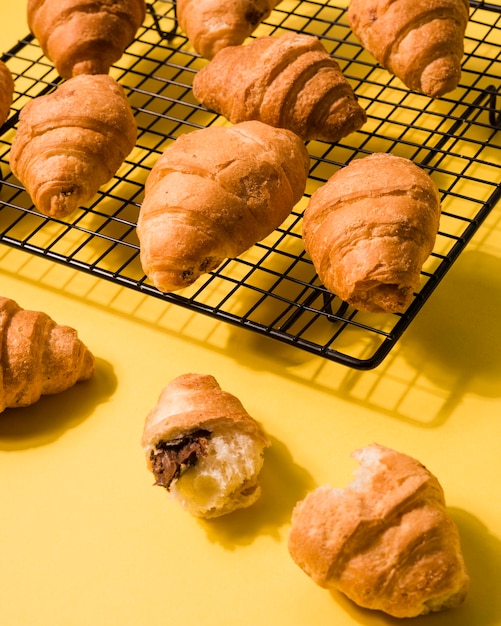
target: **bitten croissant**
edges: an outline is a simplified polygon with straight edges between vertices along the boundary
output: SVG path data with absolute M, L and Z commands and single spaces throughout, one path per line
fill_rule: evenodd
M 253 33 L 262 21 L 268 17 L 273 10 L 282 0 L 177 0 L 177 16 L 180 27 L 188 38 L 196 52 L 210 60 L 218 51 L 227 46 L 240 44 Z
M 38 210 L 44 214 L 56 217 L 65 217 L 94 196 L 102 185 L 111 179 L 135 145 L 137 128 L 132 111 L 123 88 L 109 75 L 79 75 L 61 84 L 53 93 L 33 99 L 21 111 L 17 133 L 12 144 L 10 159 L 11 169 L 26 188 Z
M 366 122 L 366 113 L 358 103 L 352 88 L 346 80 L 338 64 L 329 54 L 317 37 L 292 33 L 287 33 L 278 37 L 268 36 L 258 37 L 245 46 L 230 46 L 218 52 L 211 62 L 196 75 L 193 84 L 194 96 L 206 107 L 223 115 L 233 123 L 256 119 L 275 127 L 288 128 L 304 139 L 317 139 L 334 142 L 360 128 Z
M 171 492 L 184 508 L 197 517 L 214 518 L 251 505 L 259 498 L 261 492 L 259 475 L 262 468 L 264 449 L 271 444 L 259 423 L 247 413 L 239 399 L 222 389 L 212 375 L 184 374 L 171 381 L 161 392 L 158 402 L 146 418 L 142 440 L 148 468 L 154 475 L 156 484 Z
M 145 0 L 28 0 L 27 11 L 28 24 L 47 58 L 53 62 L 60 76 L 66 79 L 79 74 L 107 74 L 112 64 L 120 59 L 128 45 L 132 42 L 145 17 Z
M 326 288 L 357 309 L 372 313 L 405 311 L 419 286 L 422 266 L 433 249 L 438 231 L 441 210 L 438 189 L 428 174 L 408 159 L 383 153 L 376 153 L 354 161 L 334 174 L 323 186 L 313 193 L 303 217 L 303 242 L 320 279 Z
M 410 89 L 435 98 L 451 91 L 457 87 L 461 74 L 461 63 L 464 51 L 464 38 L 469 16 L 469 0 L 398 0 L 390 2 L 386 0 L 350 0 L 347 17 L 352 30 L 364 46 L 382 66 L 399 78 Z
M 13 99 L 14 87 L 14 81 L 11 73 L 8 67 L 4 62 L 0 60 L 0 126 L 2 126 L 7 119 L 9 115 Z
M 276 129 L 256 120 L 231 126 L 212 126 L 181 135 L 174 143 L 170 144 L 154 166 L 146 181 L 144 201 L 141 207 L 137 225 L 141 261 L 144 272 L 158 289 L 165 292 L 178 290 L 193 284 L 198 277 L 215 269 L 227 258 L 234 258 L 271 233 L 284 221 L 304 193 L 309 167 L 309 157 L 304 144 L 297 135 L 288 130 Z
M 361 607 L 383 611 L 397 618 L 409 618 L 459 606 L 467 595 L 469 580 L 461 549 L 458 529 L 447 511 L 442 487 L 436 478 L 416 459 L 380 445 L 372 445 L 357 451 L 353 455 L 361 465 L 358 477 L 344 489 L 322 486 L 311 492 L 294 508 L 289 539 L 289 551 L 294 561 L 320 586 L 340 591 Z
M 95 364 L 93 355 L 77 336 L 77 332 L 71 327 L 56 324 L 46 313 L 22 309 L 14 300 L 0 296 L 0 413 L 7 408 L 24 407 L 35 403 L 43 395 L 55 394 L 67 390 L 78 382 L 89 379 L 93 375 Z

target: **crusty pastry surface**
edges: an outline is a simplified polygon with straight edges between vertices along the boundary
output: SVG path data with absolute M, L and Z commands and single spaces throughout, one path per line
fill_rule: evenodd
M 14 89 L 14 82 L 13 77 L 7 65 L 2 61 L 0 61 L 0 126 L 2 126 L 7 119 L 9 115 L 13 99 Z
M 35 403 L 43 395 L 55 394 L 64 391 L 80 381 L 90 379 L 94 372 L 95 362 L 93 355 L 78 337 L 75 329 L 55 323 L 46 313 L 22 309 L 13 299 L 0 297 L 0 413 L 7 408 L 25 407 Z
M 360 606 L 383 611 L 395 617 L 412 617 L 459 606 L 464 600 L 470 583 L 461 550 L 458 530 L 446 508 L 443 490 L 436 477 L 415 459 L 381 445 L 372 445 L 355 452 L 354 456 L 361 464 L 360 472 L 355 481 L 342 490 L 323 485 L 312 492 L 294 508 L 288 548 L 294 561 L 320 586 L 339 590 Z
M 439 97 L 455 89 L 461 77 L 461 63 L 464 52 L 464 38 L 469 16 L 469 0 L 422 0 L 418 2 L 414 0 L 350 0 L 347 16 L 350 26 L 363 45 L 382 66 L 401 79 L 404 84 L 411 89 L 432 97 Z
M 303 217 L 303 241 L 321 281 L 332 292 L 359 310 L 373 313 L 405 311 L 419 287 L 421 268 L 433 249 L 438 231 L 441 209 L 438 189 L 428 174 L 408 159 L 384 153 L 375 153 L 353 161 L 338 171 L 312 195 Z
M 146 5 L 144 0 L 28 0 L 27 9 L 28 24 L 47 58 L 52 61 L 61 77 L 67 79 L 80 74 L 107 74 L 112 64 L 120 59 L 128 45 L 132 42 L 145 17 Z
M 236 427 L 267 444 L 268 440 L 258 422 L 249 415 L 238 398 L 232 394 L 222 390 L 214 376 L 191 373 L 179 376 L 170 382 L 162 391 L 156 405 L 149 413 L 146 419 L 142 439 L 142 444 L 146 454 L 161 440 L 172 440 L 194 431 L 204 429 L 215 431 Z
M 245 39 L 253 33 L 262 21 L 268 17 L 273 10 L 282 0 L 177 0 L 177 17 L 181 30 L 185 33 L 195 50 L 203 57 L 210 59 L 220 50 L 228 46 L 243 44 Z
M 227 47 L 217 53 L 213 60 L 196 75 L 193 84 L 194 95 L 206 107 L 223 115 L 233 123 L 256 119 L 276 127 L 288 128 L 304 139 L 318 139 L 334 142 L 362 127 L 366 120 L 366 113 L 359 104 L 351 87 L 345 78 L 338 63 L 329 54 L 317 37 L 289 32 L 279 36 L 264 36 L 256 38 L 246 45 Z
M 102 185 L 111 179 L 135 145 L 137 128 L 131 107 L 124 90 L 110 75 L 80 75 L 63 82 L 53 93 L 35 98 L 26 104 L 21 111 L 18 127 L 10 152 L 11 169 L 28 191 L 37 209 L 44 214 L 56 217 L 66 217 L 94 196 Z
M 182 135 L 169 145 L 153 167 L 146 182 L 144 200 L 141 207 L 137 226 L 143 270 L 158 289 L 165 292 L 179 290 L 192 284 L 202 275 L 216 269 L 226 258 L 235 258 L 278 228 L 303 196 L 309 170 L 309 156 L 303 141 L 291 131 L 275 128 L 258 121 L 250 121 L 231 126 L 211 126 Z

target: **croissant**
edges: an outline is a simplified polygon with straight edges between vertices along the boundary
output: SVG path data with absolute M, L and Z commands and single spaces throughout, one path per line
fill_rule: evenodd
M 357 309 L 372 313 L 405 311 L 419 285 L 422 266 L 434 247 L 439 225 L 441 207 L 437 186 L 423 170 L 406 158 L 381 153 L 376 153 L 354 161 L 334 174 L 325 184 L 314 192 L 303 215 L 303 242 L 319 277 L 326 288 Z
M 9 115 L 13 99 L 14 87 L 14 81 L 11 73 L 8 67 L 4 62 L 0 60 L 0 126 L 2 126 L 7 119 Z
M 58 325 L 45 313 L 22 309 L 16 302 L 8 298 L 0 297 L 0 413 L 7 408 L 25 407 L 35 403 L 43 395 L 55 394 L 67 390 L 78 382 L 89 379 L 93 374 L 95 365 L 93 355 L 78 337 L 75 330 L 67 326 Z
M 344 490 L 321 485 L 294 507 L 288 545 L 291 557 L 319 586 L 340 591 L 361 607 L 383 611 L 397 618 L 413 617 L 460 606 L 468 593 L 469 579 L 461 549 L 458 529 L 446 509 L 443 489 L 437 479 L 416 459 L 380 445 L 371 445 L 352 454 L 361 465 L 358 475 Z
M 218 51 L 227 46 L 238 45 L 254 32 L 261 22 L 268 17 L 273 10 L 282 0 L 177 0 L 177 17 L 180 28 L 185 33 L 196 52 L 207 59 L 211 59 Z
M 138 217 L 137 232 L 140 244 L 140 258 L 144 272 L 160 291 L 174 291 L 192 284 L 199 276 L 216 268 L 227 258 L 234 258 L 267 236 L 283 222 L 304 193 L 309 167 L 309 157 L 304 144 L 297 135 L 288 130 L 276 129 L 258 121 L 249 121 L 231 127 L 212 126 L 181 135 L 174 143 L 170 144 L 154 166 L 146 181 L 144 200 Z
M 258 37 L 245 46 L 230 46 L 218 52 L 209 64 L 196 75 L 193 84 L 194 96 L 206 107 L 221 114 L 234 123 L 255 119 L 276 127 L 288 128 L 306 140 L 317 139 L 334 142 L 360 128 L 366 121 L 366 113 L 359 104 L 351 87 L 344 77 L 338 64 L 328 53 L 317 37 L 297 34 L 291 32 L 278 37 L 268 36 Z
M 259 423 L 246 412 L 239 399 L 227 392 L 223 391 L 213 376 L 196 374 L 184 374 L 171 381 L 162 391 L 156 405 L 146 417 L 142 441 L 148 468 L 155 476 L 155 484 L 163 487 L 173 495 L 187 511 L 198 517 L 214 518 L 251 505 L 259 498 L 261 490 L 259 476 L 263 463 L 263 451 L 271 444 Z
M 145 0 L 28 0 L 27 9 L 28 26 L 38 41 L 46 57 L 53 62 L 60 76 L 66 79 L 81 74 L 107 74 L 112 64 L 120 59 L 128 45 L 132 42 L 145 17 Z
M 469 0 L 423 0 L 419 2 L 412 0 L 351 0 L 346 15 L 352 30 L 362 44 L 384 68 L 399 78 L 408 88 L 434 98 L 439 97 L 456 88 L 461 77 L 461 63 L 464 51 L 464 38 L 469 16 Z
M 111 179 L 135 145 L 137 130 L 135 120 L 124 90 L 113 78 L 107 75 L 79 75 L 61 84 L 53 93 L 33 99 L 21 110 L 18 129 L 11 147 L 10 162 L 13 173 L 25 186 L 38 210 L 44 214 L 56 217 L 65 217 L 94 196 L 102 185 Z

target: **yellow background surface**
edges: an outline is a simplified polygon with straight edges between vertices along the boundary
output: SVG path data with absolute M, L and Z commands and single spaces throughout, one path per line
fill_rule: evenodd
M 384 364 L 370 372 L 357 372 L 269 340 L 15 250 L 0 245 L 0 293 L 29 309 L 43 310 L 60 323 L 72 325 L 97 357 L 95 378 L 58 396 L 44 398 L 30 408 L 5 411 L 0 417 L 0 624 L 7 626 L 77 626 L 246 625 L 331 626 L 398 624 L 403 622 L 356 607 L 340 595 L 319 588 L 292 562 L 286 547 L 293 505 L 318 484 L 346 485 L 355 467 L 350 452 L 375 441 L 416 457 L 438 477 L 446 493 L 448 507 L 459 528 L 471 582 L 470 594 L 461 609 L 412 620 L 413 625 L 494 626 L 501 623 L 501 457 L 498 450 L 501 439 L 501 252 L 500 209 L 498 205 Z M 145 417 L 165 385 L 176 376 L 191 371 L 214 374 L 222 387 L 240 398 L 247 410 L 263 424 L 273 444 L 266 454 L 261 501 L 253 507 L 207 524 L 193 519 L 152 482 L 139 442 Z M 1 50 L 6 50 L 27 32 L 23 7 L 2 1 Z

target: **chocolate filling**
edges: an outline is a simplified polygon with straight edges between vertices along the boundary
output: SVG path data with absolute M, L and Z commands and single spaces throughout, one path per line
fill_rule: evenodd
M 196 464 L 199 458 L 207 453 L 207 446 L 211 433 L 208 431 L 201 429 L 182 437 L 169 441 L 161 441 L 157 443 L 155 449 L 151 450 L 150 457 L 152 466 L 152 470 L 155 477 L 155 485 L 161 486 L 169 490 L 172 481 L 178 478 L 182 472 Z

